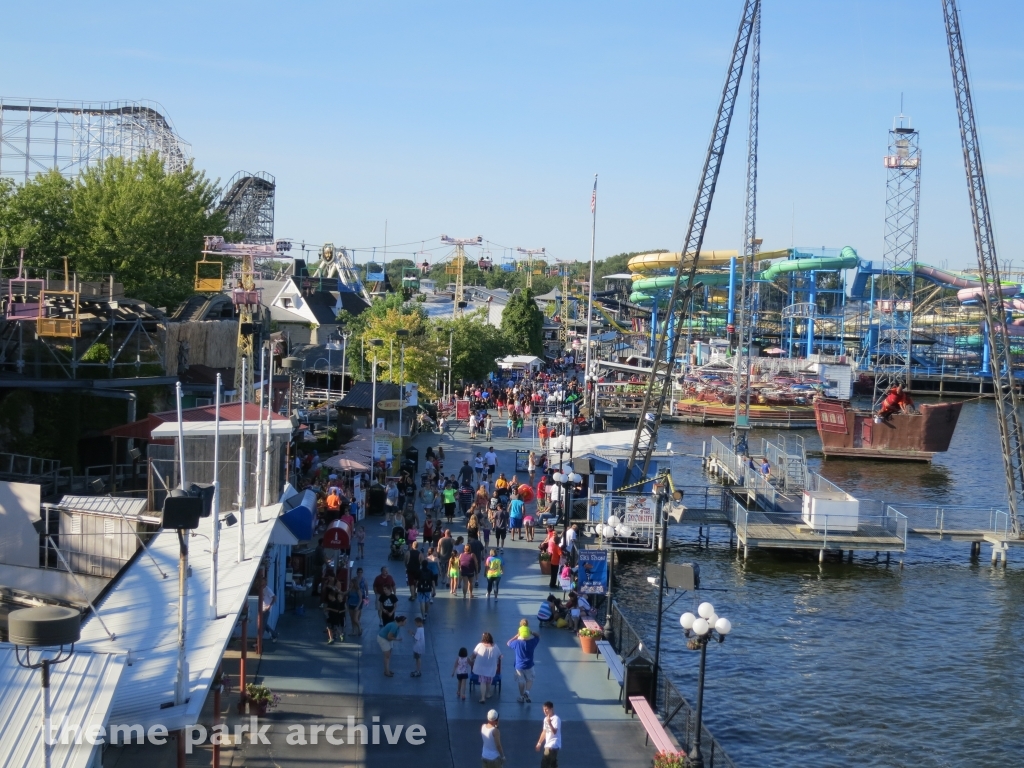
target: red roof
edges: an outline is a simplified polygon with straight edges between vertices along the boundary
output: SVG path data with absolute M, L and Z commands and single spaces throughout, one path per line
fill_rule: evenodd
M 159 440 L 153 441 L 152 432 L 159 424 L 178 421 L 176 410 L 152 413 L 144 419 L 106 430 L 104 434 L 111 437 L 130 438 L 169 444 L 171 441 Z M 209 405 L 182 410 L 183 422 L 213 422 L 215 419 L 216 405 Z M 220 404 L 220 421 L 225 422 L 241 420 L 242 403 L 238 402 Z M 246 422 L 260 419 L 260 407 L 251 403 L 246 403 L 245 408 Z M 285 416 L 263 409 L 263 418 L 278 421 L 288 420 Z

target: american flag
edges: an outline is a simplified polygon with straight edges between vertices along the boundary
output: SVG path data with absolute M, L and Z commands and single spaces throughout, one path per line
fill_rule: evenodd
M 595 180 L 593 189 L 592 193 L 591 202 L 590 208 L 592 213 L 596 213 L 596 194 L 597 182 L 597 178 L 595 175 Z

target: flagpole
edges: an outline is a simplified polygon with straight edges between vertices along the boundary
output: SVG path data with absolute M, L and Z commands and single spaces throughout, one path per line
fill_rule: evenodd
M 591 348 L 594 281 L 596 226 L 596 204 L 597 174 L 595 174 L 591 204 L 592 214 L 592 236 L 590 260 L 587 322 L 586 345 L 584 373 L 584 392 L 585 402 L 591 402 L 591 396 L 586 389 L 588 380 L 593 384 L 591 373 Z M 591 412 L 589 417 L 593 418 L 595 414 Z M 592 400 L 596 405 L 596 396 Z

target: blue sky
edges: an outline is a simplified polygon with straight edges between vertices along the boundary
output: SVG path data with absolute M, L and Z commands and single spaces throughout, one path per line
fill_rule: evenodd
M 372 2 L 183 2 L 172 5 L 133 3 L 20 3 L 6 7 L 2 96 L 75 99 L 150 99 L 161 103 L 193 150 L 198 166 L 225 181 L 241 168 L 277 176 L 277 236 L 363 248 L 383 245 L 386 219 L 390 244 L 477 234 L 504 246 L 547 247 L 553 258 L 584 259 L 590 254 L 589 196 L 594 172 L 599 173 L 598 257 L 630 249 L 680 248 L 738 20 L 742 2 Z M 919 259 L 936 265 L 971 266 L 975 260 L 940 0 L 766 1 L 762 29 L 759 229 L 766 247 L 852 245 L 866 258 L 881 258 L 885 185 L 881 156 L 903 92 L 905 111 L 921 131 L 923 166 Z M 1024 4 L 999 0 L 960 0 L 1000 257 L 1023 267 L 1019 211 L 1024 207 Z M 705 246 L 736 249 L 741 241 L 747 105 L 743 86 Z

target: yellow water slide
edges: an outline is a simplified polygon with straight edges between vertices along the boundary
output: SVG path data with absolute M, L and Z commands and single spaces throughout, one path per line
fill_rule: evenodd
M 631 272 L 641 274 L 647 271 L 665 270 L 682 266 L 689 267 L 692 262 L 692 252 L 688 253 L 685 260 L 681 259 L 682 254 L 678 252 L 662 252 L 641 254 L 629 260 L 627 267 Z M 698 267 L 715 267 L 728 265 L 731 259 L 739 257 L 739 252 L 735 250 L 711 250 L 699 252 Z M 755 261 L 767 260 L 777 258 L 788 257 L 789 249 L 774 251 L 767 251 L 759 253 L 755 256 Z

